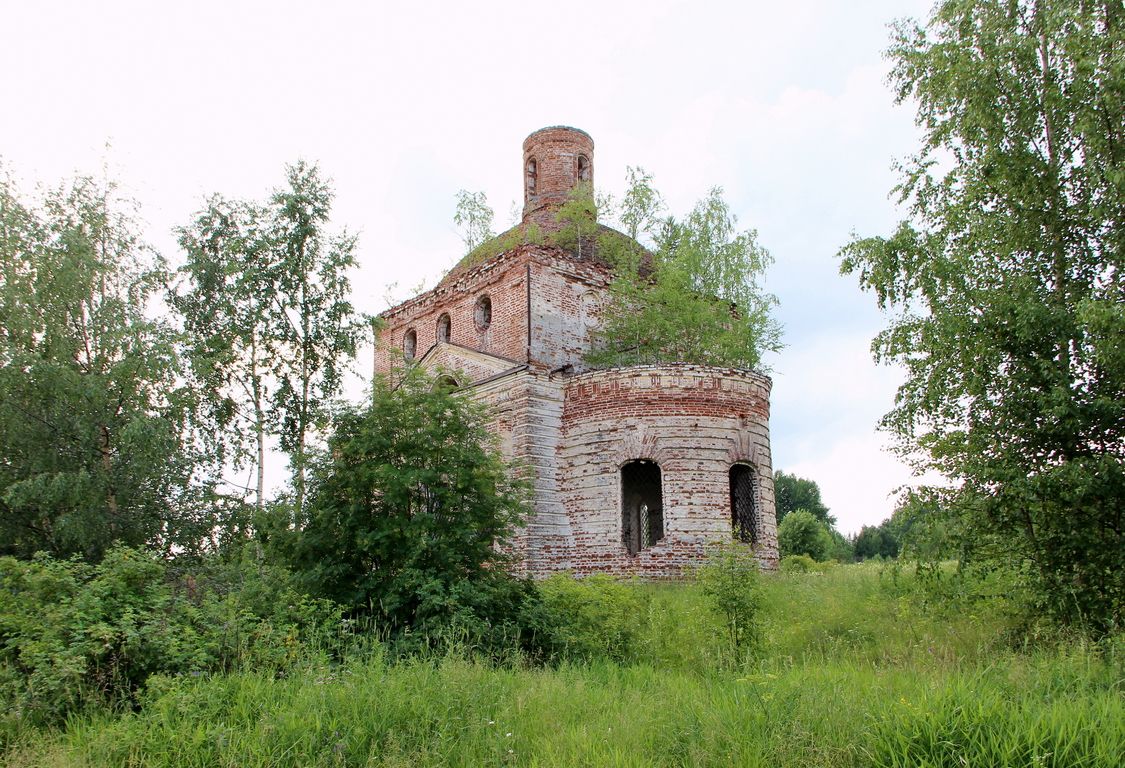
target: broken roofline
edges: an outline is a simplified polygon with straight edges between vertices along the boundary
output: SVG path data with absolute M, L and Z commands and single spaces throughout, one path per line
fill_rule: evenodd
M 447 283 L 448 273 L 438 285 L 379 313 L 378 318 L 391 319 L 406 313 L 415 307 L 455 292 L 468 292 L 467 284 L 474 282 L 481 275 L 511 262 L 510 266 L 518 266 L 520 258 L 543 265 L 548 265 L 536 256 L 547 256 L 559 262 L 550 266 L 590 284 L 591 275 L 583 275 L 580 269 L 593 269 L 608 279 L 610 267 L 592 262 L 576 262 L 568 256 L 566 249 L 553 245 L 529 243 L 522 243 L 457 275 L 456 279 Z

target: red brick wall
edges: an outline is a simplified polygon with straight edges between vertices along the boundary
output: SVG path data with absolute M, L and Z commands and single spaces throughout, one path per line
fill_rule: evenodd
M 445 312 L 451 317 L 451 342 L 478 351 L 552 370 L 571 363 L 577 371 L 583 369 L 582 358 L 589 346 L 590 326 L 595 322 L 609 278 L 608 269 L 594 263 L 576 263 L 551 246 L 524 245 L 470 271 L 382 314 L 385 323 L 375 355 L 375 373 L 385 373 L 402 360 L 404 335 L 413 328 L 417 336 L 416 357 L 420 358 L 436 343 L 437 319 Z M 492 300 L 492 321 L 486 332 L 478 329 L 473 316 L 477 298 L 486 292 Z M 531 289 L 531 343 L 528 351 L 528 271 Z
M 402 360 L 403 338 L 411 328 L 417 333 L 417 357 L 422 357 L 436 342 L 438 317 L 447 312 L 451 319 L 450 342 L 516 362 L 527 362 L 527 293 L 526 280 L 529 245 L 510 252 L 464 273 L 458 278 L 383 313 L 384 325 L 375 354 L 375 374 L 385 373 Z M 492 319 L 487 329 L 479 328 L 473 317 L 477 300 L 484 293 L 491 299 Z
M 594 146 L 592 138 L 585 132 L 572 128 L 558 126 L 542 129 L 528 136 L 523 143 L 524 198 L 525 202 L 523 219 L 525 223 L 534 222 L 544 231 L 556 229 L 555 213 L 560 205 L 566 202 L 570 190 L 574 188 L 578 180 L 578 158 L 583 155 L 589 162 L 589 183 L 593 185 L 593 156 Z M 534 194 L 529 188 L 526 170 L 530 159 L 535 159 L 537 170 Z

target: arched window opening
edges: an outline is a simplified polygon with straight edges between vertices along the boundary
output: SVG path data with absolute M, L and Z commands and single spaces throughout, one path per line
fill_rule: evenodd
M 642 460 L 626 463 L 621 469 L 622 509 L 622 539 L 630 555 L 635 555 L 640 551 L 649 547 L 664 537 L 661 473 L 659 465 L 651 461 Z
M 589 159 L 584 155 L 578 155 L 577 162 L 577 182 L 588 182 L 591 180 L 590 165 Z
M 527 193 L 535 196 L 537 187 L 537 164 L 535 158 L 531 158 L 527 161 L 526 170 L 526 181 Z
M 443 313 L 437 320 L 436 338 L 438 342 L 449 342 L 451 337 L 451 321 L 450 317 L 447 313 Z
M 602 311 L 601 298 L 598 292 L 591 290 L 582 294 L 580 298 L 580 316 L 582 324 L 586 328 L 591 328 L 598 325 Z
M 417 338 L 415 330 L 411 328 L 405 334 L 403 340 L 403 350 L 404 356 L 408 361 L 415 358 L 417 346 Z
M 487 294 L 481 296 L 477 299 L 474 311 L 474 318 L 477 328 L 482 331 L 487 329 L 491 323 L 492 317 L 492 306 L 490 298 Z
M 436 390 L 451 391 L 457 389 L 460 385 L 454 377 L 449 375 L 442 375 L 437 378 L 434 387 Z
M 744 464 L 735 464 L 730 468 L 729 475 L 731 515 L 733 535 L 739 541 L 751 544 L 758 542 L 757 520 L 755 494 L 754 469 Z

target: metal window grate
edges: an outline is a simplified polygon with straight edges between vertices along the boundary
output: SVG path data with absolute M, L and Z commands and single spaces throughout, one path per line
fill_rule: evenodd
M 730 470 L 730 497 L 733 533 L 736 539 L 745 543 L 756 543 L 758 539 L 754 475 L 753 469 L 746 465 L 733 465 Z

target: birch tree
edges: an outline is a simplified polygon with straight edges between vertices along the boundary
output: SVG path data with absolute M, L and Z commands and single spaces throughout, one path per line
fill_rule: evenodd
M 899 24 L 889 53 L 899 100 L 915 104 L 923 139 L 919 152 L 904 163 L 897 193 L 910 215 L 891 236 L 856 239 L 843 249 L 843 265 L 889 314 L 888 327 L 872 343 L 876 358 L 904 365 L 908 374 L 884 423 L 923 464 L 948 476 L 956 487 L 939 492 L 950 507 L 960 511 L 974 556 L 1026 568 L 1038 612 L 1100 631 L 1122 625 L 1125 596 L 1125 379 L 1121 351 L 1125 328 L 1125 16 L 1121 0 L 944 0 L 925 25 Z

